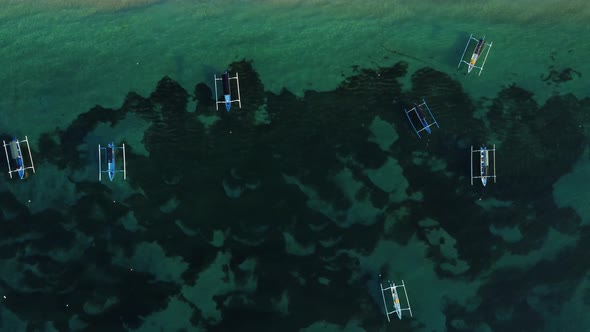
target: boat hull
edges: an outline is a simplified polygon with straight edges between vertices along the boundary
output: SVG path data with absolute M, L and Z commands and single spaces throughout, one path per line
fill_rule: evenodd
M 11 153 L 12 157 L 15 161 L 17 168 L 18 174 L 20 179 L 24 179 L 26 174 L 25 174 L 23 158 L 22 157 L 22 152 L 19 141 L 16 137 L 13 137 L 13 140 L 10 145 L 11 149 Z
M 231 107 L 231 96 L 229 95 L 224 95 L 225 105 L 226 111 L 229 112 Z
M 114 150 L 115 148 L 114 143 L 109 143 L 107 147 L 107 167 L 109 178 L 112 182 L 113 181 L 115 173 L 115 157 Z
M 480 156 L 480 171 L 481 179 L 483 186 L 486 186 L 487 182 L 487 178 L 489 169 L 489 151 L 485 148 L 487 147 L 481 147 Z

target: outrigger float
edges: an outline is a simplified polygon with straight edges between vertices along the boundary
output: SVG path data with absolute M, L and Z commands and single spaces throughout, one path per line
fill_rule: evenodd
M 468 74 L 475 68 L 480 70 L 478 76 L 480 75 L 483 69 L 489 53 L 491 49 L 493 42 L 485 43 L 485 36 L 479 39 L 475 38 L 472 33 L 469 38 L 468 42 L 462 55 L 459 63 L 458 68 L 460 68 L 461 64 L 464 63 L 468 65 Z M 476 45 L 469 62 L 464 59 L 465 54 L 470 45 L 472 41 L 476 42 Z M 485 51 L 485 56 L 483 62 L 481 66 L 476 66 L 477 61 Z
M 237 71 L 234 77 L 230 77 L 228 71 L 226 70 L 221 77 L 217 77 L 214 73 L 215 99 L 216 97 L 216 110 L 218 110 L 218 104 L 225 104 L 226 111 L 229 112 L 231 107 L 231 103 L 238 102 L 239 108 L 241 108 L 241 101 L 239 79 Z M 237 88 L 237 99 L 232 100 L 230 82 L 231 80 L 235 80 Z M 218 81 L 222 81 L 222 85 L 223 97 L 224 95 L 223 101 L 219 101 L 219 98 L 217 86 Z
M 412 109 L 408 110 L 404 109 L 404 111 L 409 120 L 409 121 L 419 138 L 421 139 L 420 132 L 424 130 L 429 134 L 431 134 L 431 130 L 430 127 L 435 124 L 436 126 L 440 128 L 438 123 L 434 117 L 432 113 L 425 100 L 423 99 L 421 100 L 424 102 L 418 105 L 414 104 Z M 413 113 L 416 120 L 420 123 L 421 129 L 417 130 L 410 116 L 411 113 Z M 428 112 L 432 121 L 429 122 L 426 118 L 423 112 L 424 107 Z
M 473 150 L 473 146 L 471 146 L 471 185 L 473 185 L 473 179 L 481 179 L 483 186 L 486 186 L 488 178 L 493 178 L 495 184 L 496 182 L 496 170 L 495 163 L 496 159 L 495 154 L 496 149 L 494 144 L 492 149 L 489 149 L 483 146 L 478 150 Z M 480 172 L 478 176 L 473 176 L 474 165 L 473 162 L 474 158 L 473 157 L 474 153 L 479 155 L 479 164 Z M 493 174 L 494 175 L 490 175 L 490 166 L 492 166 Z M 492 159 L 490 162 L 490 152 L 492 152 Z
M 103 180 L 102 179 L 102 173 L 108 173 L 109 178 L 112 182 L 116 173 L 122 172 L 125 180 L 126 180 L 126 162 L 125 145 L 123 142 L 122 146 L 117 147 L 112 143 L 108 143 L 106 147 L 102 147 L 99 143 L 98 148 L 98 152 L 99 162 L 98 160 L 99 168 L 99 181 Z M 117 170 L 116 167 L 116 150 L 122 150 L 123 164 L 123 169 Z M 106 163 L 106 167 L 103 171 L 102 159 L 102 155 L 104 151 Z
M 383 284 L 380 284 L 381 288 L 385 312 L 388 321 L 391 321 L 389 315 L 396 314 L 401 321 L 402 317 L 402 311 L 409 311 L 410 317 L 412 317 L 412 313 L 405 285 L 402 279 L 402 285 L 396 285 L 390 281 L 387 281 L 388 287 L 383 287 Z M 401 306 L 398 290 L 398 288 L 403 288 L 406 300 L 407 306 L 405 308 Z M 391 300 L 389 306 L 388 304 L 389 298 Z
M 30 147 L 27 136 L 25 136 L 25 139 L 20 141 L 15 137 L 7 144 L 3 139 L 3 143 L 7 160 L 8 168 L 8 173 L 11 179 L 14 172 L 18 173 L 20 179 L 24 179 L 26 176 L 26 170 L 31 169 L 35 174 L 35 170 L 31 152 Z M 22 153 L 21 145 L 26 143 L 28 154 L 29 156 L 30 166 L 25 166 L 24 159 Z M 10 159 L 13 159 L 13 168 L 11 168 L 11 163 Z M 11 158 L 9 156 L 8 149 L 10 149 L 11 154 Z

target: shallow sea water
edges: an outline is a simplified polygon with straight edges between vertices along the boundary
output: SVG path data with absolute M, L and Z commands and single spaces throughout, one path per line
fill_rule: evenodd
M 0 331 L 413 331 L 587 331 L 588 245 L 590 218 L 584 186 L 590 166 L 587 144 L 590 104 L 587 90 L 590 5 L 583 1 L 380 1 L 362 2 L 346 0 L 223 1 L 51 1 L 0 1 L 0 77 L 0 132 L 4 140 L 28 135 L 37 172 L 22 180 L 0 179 Z M 98 145 L 126 143 L 127 178 L 98 182 Z M 405 284 L 414 315 L 386 322 L 379 285 L 389 280 Z M 213 77 L 228 69 L 239 73 L 242 108 L 215 111 Z M 470 147 L 496 146 L 497 183 L 470 185 Z M 481 76 L 457 65 L 470 33 L 494 43 Z M 424 97 L 440 126 L 418 139 L 403 112 Z

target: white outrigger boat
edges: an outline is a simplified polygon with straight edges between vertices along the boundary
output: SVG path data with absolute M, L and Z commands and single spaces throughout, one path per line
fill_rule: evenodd
M 26 176 L 26 170 L 31 169 L 35 174 L 35 170 L 31 152 L 30 147 L 27 136 L 25 136 L 25 139 L 20 141 L 15 137 L 7 144 L 3 139 L 3 144 L 5 151 L 8 167 L 8 173 L 11 179 L 14 172 L 18 173 L 20 179 L 24 179 Z M 21 146 L 22 143 L 26 144 L 30 162 L 30 166 L 25 166 Z M 10 159 L 12 159 L 13 163 L 14 169 L 11 168 L 11 163 Z M 8 149 L 10 149 L 11 157 L 9 159 Z
M 460 68 L 461 64 L 464 63 L 468 65 L 468 74 L 475 68 L 479 69 L 478 77 L 480 75 L 483 69 L 489 53 L 491 49 L 493 42 L 485 43 L 485 36 L 479 39 L 475 38 L 472 33 L 469 38 L 468 42 L 462 55 L 459 63 L 457 68 Z M 472 41 L 476 42 L 476 45 L 469 62 L 464 59 L 465 54 L 469 46 Z M 477 61 L 485 51 L 485 56 L 483 62 L 481 66 L 476 66 Z
M 234 77 L 230 77 L 228 71 L 226 70 L 219 79 L 214 73 L 215 99 L 216 97 L 216 110 L 218 110 L 218 104 L 225 104 L 226 111 L 229 112 L 231 107 L 231 103 L 238 102 L 239 108 L 241 108 L 241 101 L 239 79 L 237 71 Z M 235 80 L 237 88 L 237 99 L 232 100 L 230 84 L 230 80 Z M 224 101 L 219 101 L 219 97 L 217 88 L 217 84 L 218 80 L 222 82 L 222 89 L 224 97 Z
M 390 281 L 386 282 L 389 286 L 384 288 L 382 283 L 380 285 L 381 287 L 384 306 L 387 319 L 390 321 L 390 315 L 396 314 L 401 321 L 402 317 L 402 311 L 409 311 L 411 317 L 412 317 L 412 313 L 405 285 L 402 279 L 402 285 L 396 285 Z M 398 288 L 403 288 L 406 300 L 407 307 L 404 308 L 400 303 Z M 388 305 L 388 301 L 385 299 L 391 299 L 392 304 Z
M 424 99 L 422 99 L 423 103 L 419 104 L 414 103 L 412 108 L 408 112 L 405 108 L 404 111 L 409 121 L 419 138 L 421 139 L 420 132 L 424 130 L 429 134 L 431 134 L 430 126 L 435 125 L 440 128 L 438 123 Z M 418 130 L 414 124 L 413 119 L 409 116 L 413 113 L 420 124 L 422 128 Z M 430 123 L 424 114 L 424 107 L 428 112 L 430 116 L 431 120 Z
M 489 149 L 483 146 L 478 150 L 473 150 L 473 146 L 471 146 L 471 185 L 473 185 L 473 180 L 479 178 L 484 186 L 486 186 L 488 178 L 493 178 L 495 184 L 496 182 L 496 170 L 495 163 L 496 159 L 495 154 L 496 149 L 494 144 L 492 149 Z M 480 172 L 478 176 L 473 176 L 473 170 L 475 165 L 473 163 L 473 154 L 476 153 L 479 155 L 479 164 Z M 490 175 L 490 165 L 492 165 L 493 175 Z M 492 158 L 490 158 L 490 152 L 492 152 Z
M 112 143 L 108 143 L 106 147 L 101 147 L 100 143 L 98 146 L 99 182 L 102 180 L 102 173 L 108 173 L 110 181 L 113 181 L 115 173 L 122 172 L 125 180 L 126 180 L 126 161 L 125 144 L 123 143 L 121 147 L 117 147 Z M 121 148 L 122 152 L 123 169 L 119 170 L 116 169 L 116 150 L 120 150 Z M 102 159 L 102 155 L 104 151 L 106 163 L 106 169 L 103 170 Z

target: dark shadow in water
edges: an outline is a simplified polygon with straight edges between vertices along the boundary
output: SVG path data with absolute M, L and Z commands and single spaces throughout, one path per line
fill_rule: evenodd
M 393 241 L 404 247 L 413 236 L 424 242 L 438 276 L 464 282 L 484 278 L 479 293 L 482 303 L 468 310 L 457 303 L 446 303 L 443 310 L 448 319 L 461 316 L 470 330 L 483 321 L 497 331 L 517 326 L 523 330 L 542 330 L 544 314 L 520 300 L 537 287 L 557 282 L 557 271 L 567 271 L 561 281 L 573 287 L 585 277 L 586 265 L 578 266 L 573 257 L 583 257 L 589 248 L 583 240 L 554 259 L 494 272 L 495 263 L 505 254 L 527 254 L 543 246 L 551 227 L 572 234 L 589 232 L 572 211 L 554 206 L 551 187 L 580 157 L 586 141 L 579 123 L 587 121 L 588 103 L 571 96 L 556 96 L 540 106 L 531 100 L 532 93 L 515 86 L 506 87 L 488 104 L 491 129 L 473 117 L 477 105 L 451 76 L 426 66 L 411 74 L 412 90 L 403 93 L 400 81 L 408 74 L 408 64 L 402 61 L 390 67 L 357 70 L 332 91 L 307 91 L 301 98 L 284 89 L 278 95 L 267 91 L 250 61 L 238 61 L 227 67 L 240 75 L 242 109 L 233 106 L 231 112 L 216 111 L 209 81 L 197 84 L 190 91 L 166 76 L 146 98 L 130 91 L 119 110 L 96 107 L 78 116 L 69 126 L 41 136 L 39 159 L 68 171 L 84 167 L 88 161 L 78 151 L 99 123 L 115 126 L 131 112 L 151 123 L 142 138 L 150 157 L 137 155 L 130 146 L 126 157 L 130 170 L 129 184 L 138 190 L 123 202 L 112 203 L 107 187 L 89 179 L 75 184 L 82 198 L 66 211 L 50 210 L 32 216 L 11 194 L 1 193 L 1 216 L 6 229 L 0 237 L 4 252 L 13 258 L 25 242 L 28 249 L 17 259 L 39 263 L 39 273 L 25 273 L 18 288 L 2 282 L 9 299 L 4 306 L 35 327 L 43 325 L 49 314 L 58 325 L 65 326 L 73 314 L 99 330 L 124 331 L 123 326 L 140 327 L 142 318 L 164 309 L 169 298 L 179 294 L 182 283 L 191 286 L 221 253 L 232 256 L 220 269 L 220 282 L 231 286 L 213 298 L 223 318 L 217 324 L 198 309 L 199 302 L 187 304 L 194 310 L 190 321 L 203 325 L 209 331 L 232 331 L 240 328 L 259 331 L 296 331 L 322 320 L 344 325 L 355 316 L 365 328 L 373 330 L 383 322 L 382 311 L 365 283 L 390 264 L 402 267 L 385 256 L 365 272 L 351 251 L 368 256 L 380 240 Z M 169 258 L 175 257 L 187 264 L 179 280 L 155 278 L 154 274 L 113 263 L 113 257 L 132 258 L 139 243 L 158 244 Z M 498 183 L 484 188 L 469 186 L 469 146 L 490 143 L 491 137 L 498 137 Z M 397 160 L 408 183 L 408 194 L 419 192 L 423 199 L 392 202 L 389 194 L 368 179 L 367 170 L 382 167 L 389 157 Z M 409 127 L 402 108 L 424 96 L 442 125 L 421 141 Z M 373 137 L 369 127 L 376 116 L 392 124 L 400 138 L 385 152 L 368 138 Z M 518 228 L 524 236 L 520 242 L 509 243 L 490 233 L 491 225 Z M 333 178 L 346 170 L 361 187 L 351 198 Z M 54 260 L 52 250 L 69 251 L 81 241 L 74 229 L 91 240 L 67 261 Z M 509 207 L 486 210 L 475 203 L 477 195 L 512 203 Z M 430 232 L 441 228 L 455 240 L 456 257 L 449 257 L 446 240 L 429 238 Z M 349 212 L 356 202 L 366 200 L 381 210 L 373 216 Z M 87 302 L 101 308 L 110 297 L 117 300 L 109 307 L 90 315 L 82 309 Z M 470 267 L 466 272 L 453 272 L 444 266 L 457 264 L 459 259 Z M 498 323 L 497 308 L 510 308 L 511 319 Z M 219 248 L 209 244 L 216 230 L 225 233 Z M 288 297 L 288 314 L 282 313 L 276 305 L 283 295 Z M 197 118 L 202 114 L 219 120 L 207 127 Z M 188 112 L 189 97 L 198 99 L 197 112 Z M 142 230 L 133 233 L 125 229 L 134 219 Z M 203 66 L 207 78 L 224 70 Z M 287 178 L 293 177 L 307 188 L 307 195 Z M 426 217 L 438 221 L 438 226 L 420 225 Z M 384 233 L 384 221 L 395 217 L 391 229 Z M 567 297 L 555 296 L 551 303 L 562 305 Z M 261 112 L 266 112 L 266 123 L 255 124 Z M 462 35 L 452 47 L 453 51 L 466 41 Z M 318 211 L 320 206 L 330 206 L 333 212 Z M 434 299 L 413 297 L 414 303 Z M 175 202 L 167 211 L 160 207 Z M 401 321 L 409 329 L 412 321 Z M 550 129 L 547 123 L 560 123 Z

